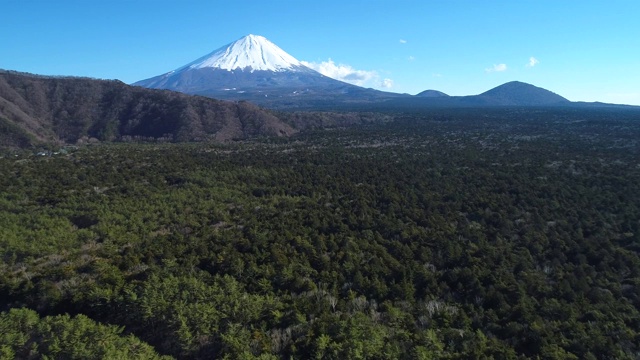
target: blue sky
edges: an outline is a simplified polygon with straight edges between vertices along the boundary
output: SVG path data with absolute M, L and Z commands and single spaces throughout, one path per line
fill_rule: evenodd
M 406 1 L 400 0 L 332 1 L 247 0 L 243 1 L 85 0 L 0 0 L 0 68 L 42 74 L 84 76 L 120 80 L 130 83 L 173 70 L 247 34 L 261 34 L 298 59 L 335 74 L 355 73 L 361 85 L 397 92 L 415 93 L 428 89 L 436 89 L 452 95 L 478 94 L 503 83 L 514 80 L 522 81 L 551 90 L 573 101 L 597 101 L 640 105 L 640 0 L 579 1 L 559 0 L 514 0 L 508 1 L 476 0 Z

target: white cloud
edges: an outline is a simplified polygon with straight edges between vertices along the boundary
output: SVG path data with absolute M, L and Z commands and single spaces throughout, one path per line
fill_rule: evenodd
M 408 42 L 406 40 L 402 39 L 401 39 L 398 41 L 402 44 L 406 44 Z
M 443 76 L 442 74 L 437 73 L 433 73 L 432 76 L 433 77 L 439 78 Z
M 486 67 L 485 72 L 491 73 L 492 72 L 503 72 L 507 70 L 507 65 L 503 63 L 501 64 L 494 64 L 492 68 L 487 68 Z
M 525 66 L 529 67 L 533 67 L 536 66 L 539 62 L 539 60 L 534 57 L 530 57 L 528 64 Z
M 414 61 L 415 59 L 415 57 L 413 56 L 409 56 L 408 59 L 410 61 Z
M 387 79 L 381 80 L 380 77 L 376 71 L 360 70 L 356 69 L 349 65 L 345 64 L 337 64 L 331 59 L 317 63 L 313 62 L 300 61 L 302 64 L 328 77 L 355 85 L 365 87 L 373 87 L 375 88 L 382 87 L 386 88 L 391 86 L 393 82 L 391 79 Z

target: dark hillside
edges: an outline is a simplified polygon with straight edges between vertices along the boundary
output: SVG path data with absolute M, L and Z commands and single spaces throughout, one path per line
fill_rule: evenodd
M 170 141 L 188 141 L 208 139 L 222 141 L 231 139 L 262 135 L 288 136 L 297 131 L 272 114 L 246 102 L 230 102 L 160 90 L 152 90 L 129 86 L 119 81 L 96 80 L 83 78 L 57 77 L 47 77 L 0 71 L 0 137 L 4 146 L 22 146 L 42 142 L 57 142 L 74 143 L 83 138 L 94 138 L 104 141 L 125 140 L 129 138 L 160 138 Z

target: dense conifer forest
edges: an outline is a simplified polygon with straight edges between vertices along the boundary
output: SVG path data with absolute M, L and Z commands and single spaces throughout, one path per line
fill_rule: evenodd
M 638 359 L 640 355 L 640 125 L 636 112 L 512 109 L 475 111 L 467 110 L 398 115 L 396 122 L 297 134 L 290 138 L 267 138 L 223 144 L 132 143 L 92 145 L 42 154 L 6 153 L 0 159 L 0 332 L 0 358 L 61 358 L 308 359 Z

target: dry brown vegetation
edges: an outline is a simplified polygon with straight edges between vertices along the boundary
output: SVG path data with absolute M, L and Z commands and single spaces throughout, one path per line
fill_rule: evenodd
M 8 72 L 1 72 L 0 77 L 0 133 L 5 145 L 22 147 L 27 143 L 49 142 L 74 143 L 83 138 L 95 138 L 102 141 L 115 141 L 132 138 L 164 139 L 171 141 L 226 140 L 263 135 L 288 136 L 297 132 L 293 127 L 272 114 L 249 103 L 222 101 L 196 96 L 190 96 L 174 92 L 153 90 L 129 86 L 119 81 L 96 80 L 83 78 L 47 77 Z

